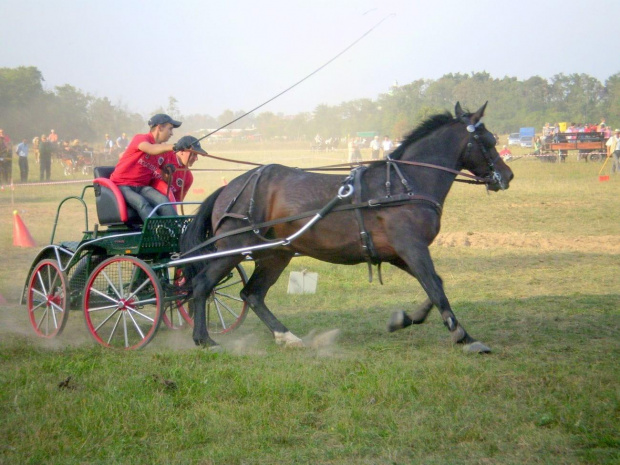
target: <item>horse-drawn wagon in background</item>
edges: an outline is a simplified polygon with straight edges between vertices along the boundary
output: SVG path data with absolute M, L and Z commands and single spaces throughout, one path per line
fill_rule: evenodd
M 561 162 L 565 161 L 570 152 L 576 152 L 578 160 L 602 161 L 606 156 L 605 138 L 602 132 L 561 132 L 546 137 L 541 143 L 540 153 L 536 155 L 541 161 L 550 162 Z

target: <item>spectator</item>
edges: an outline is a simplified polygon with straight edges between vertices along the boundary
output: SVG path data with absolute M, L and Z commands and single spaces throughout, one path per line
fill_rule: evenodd
M 112 150 L 113 149 L 115 145 L 113 141 L 110 138 L 109 134 L 105 134 L 104 148 L 104 152 L 107 154 L 111 154 Z
M 121 153 L 124 152 L 127 147 L 129 143 L 129 141 L 126 135 L 126 133 L 122 133 L 122 135 L 117 138 L 116 142 L 116 146 L 120 149 Z
M 128 204 L 136 210 L 143 221 L 147 219 L 156 206 L 169 201 L 169 199 L 150 185 L 152 181 L 160 170 L 161 163 L 157 159 L 164 160 L 170 151 L 182 151 L 188 149 L 189 145 L 178 144 L 174 145 L 166 143 L 173 134 L 173 129 L 180 127 L 181 123 L 164 114 L 156 114 L 148 122 L 151 131 L 145 134 L 138 134 L 132 138 L 125 152 L 121 157 L 110 179 L 118 185 Z M 176 216 L 175 206 L 165 205 L 158 209 L 159 216 Z
M 40 177 L 41 182 L 45 181 L 49 181 L 51 177 L 51 161 L 53 150 L 53 144 L 47 140 L 47 136 L 42 135 L 39 143 Z
M 566 130 L 565 132 L 570 134 L 579 132 L 578 131 L 578 130 L 575 123 L 573 122 Z M 567 139 L 567 141 L 572 141 L 576 140 L 576 136 L 568 136 Z
M 503 149 L 501 150 L 499 154 L 501 158 L 505 161 L 512 159 L 512 153 L 509 148 L 505 145 L 503 145 Z
M 381 144 L 378 136 L 374 136 L 373 140 L 371 141 L 369 145 L 371 150 L 371 160 L 379 160 L 380 154 Z
M 58 143 L 58 135 L 56 134 L 54 129 L 51 129 L 50 133 L 48 137 L 48 141 L 54 144 Z
M 0 129 L 0 183 L 4 185 L 5 184 L 10 184 L 12 176 L 12 148 L 11 141 L 8 135 L 5 135 L 3 129 Z
M 35 136 L 32 141 L 32 148 L 34 153 L 35 159 L 36 162 L 39 163 L 39 150 L 40 138 L 39 136 Z
M 18 161 L 20 172 L 20 178 L 22 183 L 26 183 L 28 179 L 29 168 L 28 161 L 28 147 L 27 140 L 23 139 L 21 143 L 17 145 L 16 152 L 18 156 Z
M 620 170 L 620 129 L 615 129 L 615 134 L 608 139 L 606 143 L 607 151 L 607 156 L 612 157 L 612 162 L 611 173 L 618 173 Z
M 388 135 L 385 135 L 382 144 L 383 154 L 383 158 L 385 158 L 392 152 L 394 148 L 394 144 L 393 143 L 390 139 Z
M 348 145 L 349 159 L 349 163 L 358 163 L 362 161 L 361 152 L 359 146 L 359 138 L 350 138 Z

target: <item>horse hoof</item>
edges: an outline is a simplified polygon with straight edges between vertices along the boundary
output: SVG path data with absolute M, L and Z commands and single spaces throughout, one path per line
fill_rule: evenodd
M 491 349 L 487 346 L 479 341 L 472 342 L 474 343 L 464 345 L 463 347 L 463 351 L 469 353 L 491 353 Z
M 206 338 L 208 339 L 194 339 L 195 345 L 201 347 L 211 350 L 217 350 L 220 346 L 213 340 L 210 338 Z
M 393 312 L 388 322 L 387 327 L 388 332 L 393 332 L 397 330 L 402 329 L 411 325 L 412 321 L 407 314 L 403 311 Z
M 282 333 L 277 331 L 273 333 L 274 335 L 275 341 L 277 345 L 281 345 L 287 348 L 301 348 L 305 346 L 302 340 L 289 331 Z

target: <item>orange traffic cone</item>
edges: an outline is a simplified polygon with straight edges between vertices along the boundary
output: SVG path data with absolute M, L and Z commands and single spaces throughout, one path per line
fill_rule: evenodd
M 36 247 L 36 244 L 33 239 L 27 228 L 23 222 L 16 209 L 13 213 L 14 215 L 13 240 L 13 245 L 21 247 Z

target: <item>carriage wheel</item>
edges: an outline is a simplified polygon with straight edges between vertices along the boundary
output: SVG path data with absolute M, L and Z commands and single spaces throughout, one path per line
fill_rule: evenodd
M 86 283 L 83 306 L 87 327 L 97 342 L 103 346 L 130 350 L 142 348 L 153 338 L 160 323 L 163 309 L 163 292 L 159 280 L 149 265 L 137 258 L 129 256 L 120 256 L 107 259 L 95 268 Z
M 67 300 L 67 278 L 56 261 L 47 259 L 38 263 L 34 269 L 28 281 L 28 292 L 27 305 L 30 321 L 36 333 L 40 336 L 47 338 L 52 338 L 60 335 L 65 326 L 68 317 Z
M 206 309 L 207 329 L 210 334 L 224 334 L 232 331 L 241 325 L 247 315 L 248 309 L 248 304 L 239 297 L 240 292 L 247 282 L 247 276 L 244 269 L 241 265 L 237 265 L 218 284 L 214 289 L 208 299 Z
M 589 157 L 591 161 L 599 161 L 602 157 L 597 153 L 592 153 L 594 154 L 590 154 Z
M 239 327 L 247 315 L 248 311 L 248 304 L 239 297 L 239 294 L 247 282 L 247 275 L 242 265 L 237 265 L 234 269 L 229 272 L 227 276 L 222 279 L 214 289 L 207 300 L 206 315 L 208 332 L 212 334 L 224 334 L 230 332 Z M 193 312 L 188 302 L 177 302 L 177 309 L 179 313 L 189 325 L 193 327 Z M 175 276 L 175 286 L 180 286 L 184 284 L 184 278 L 181 270 L 177 270 Z

